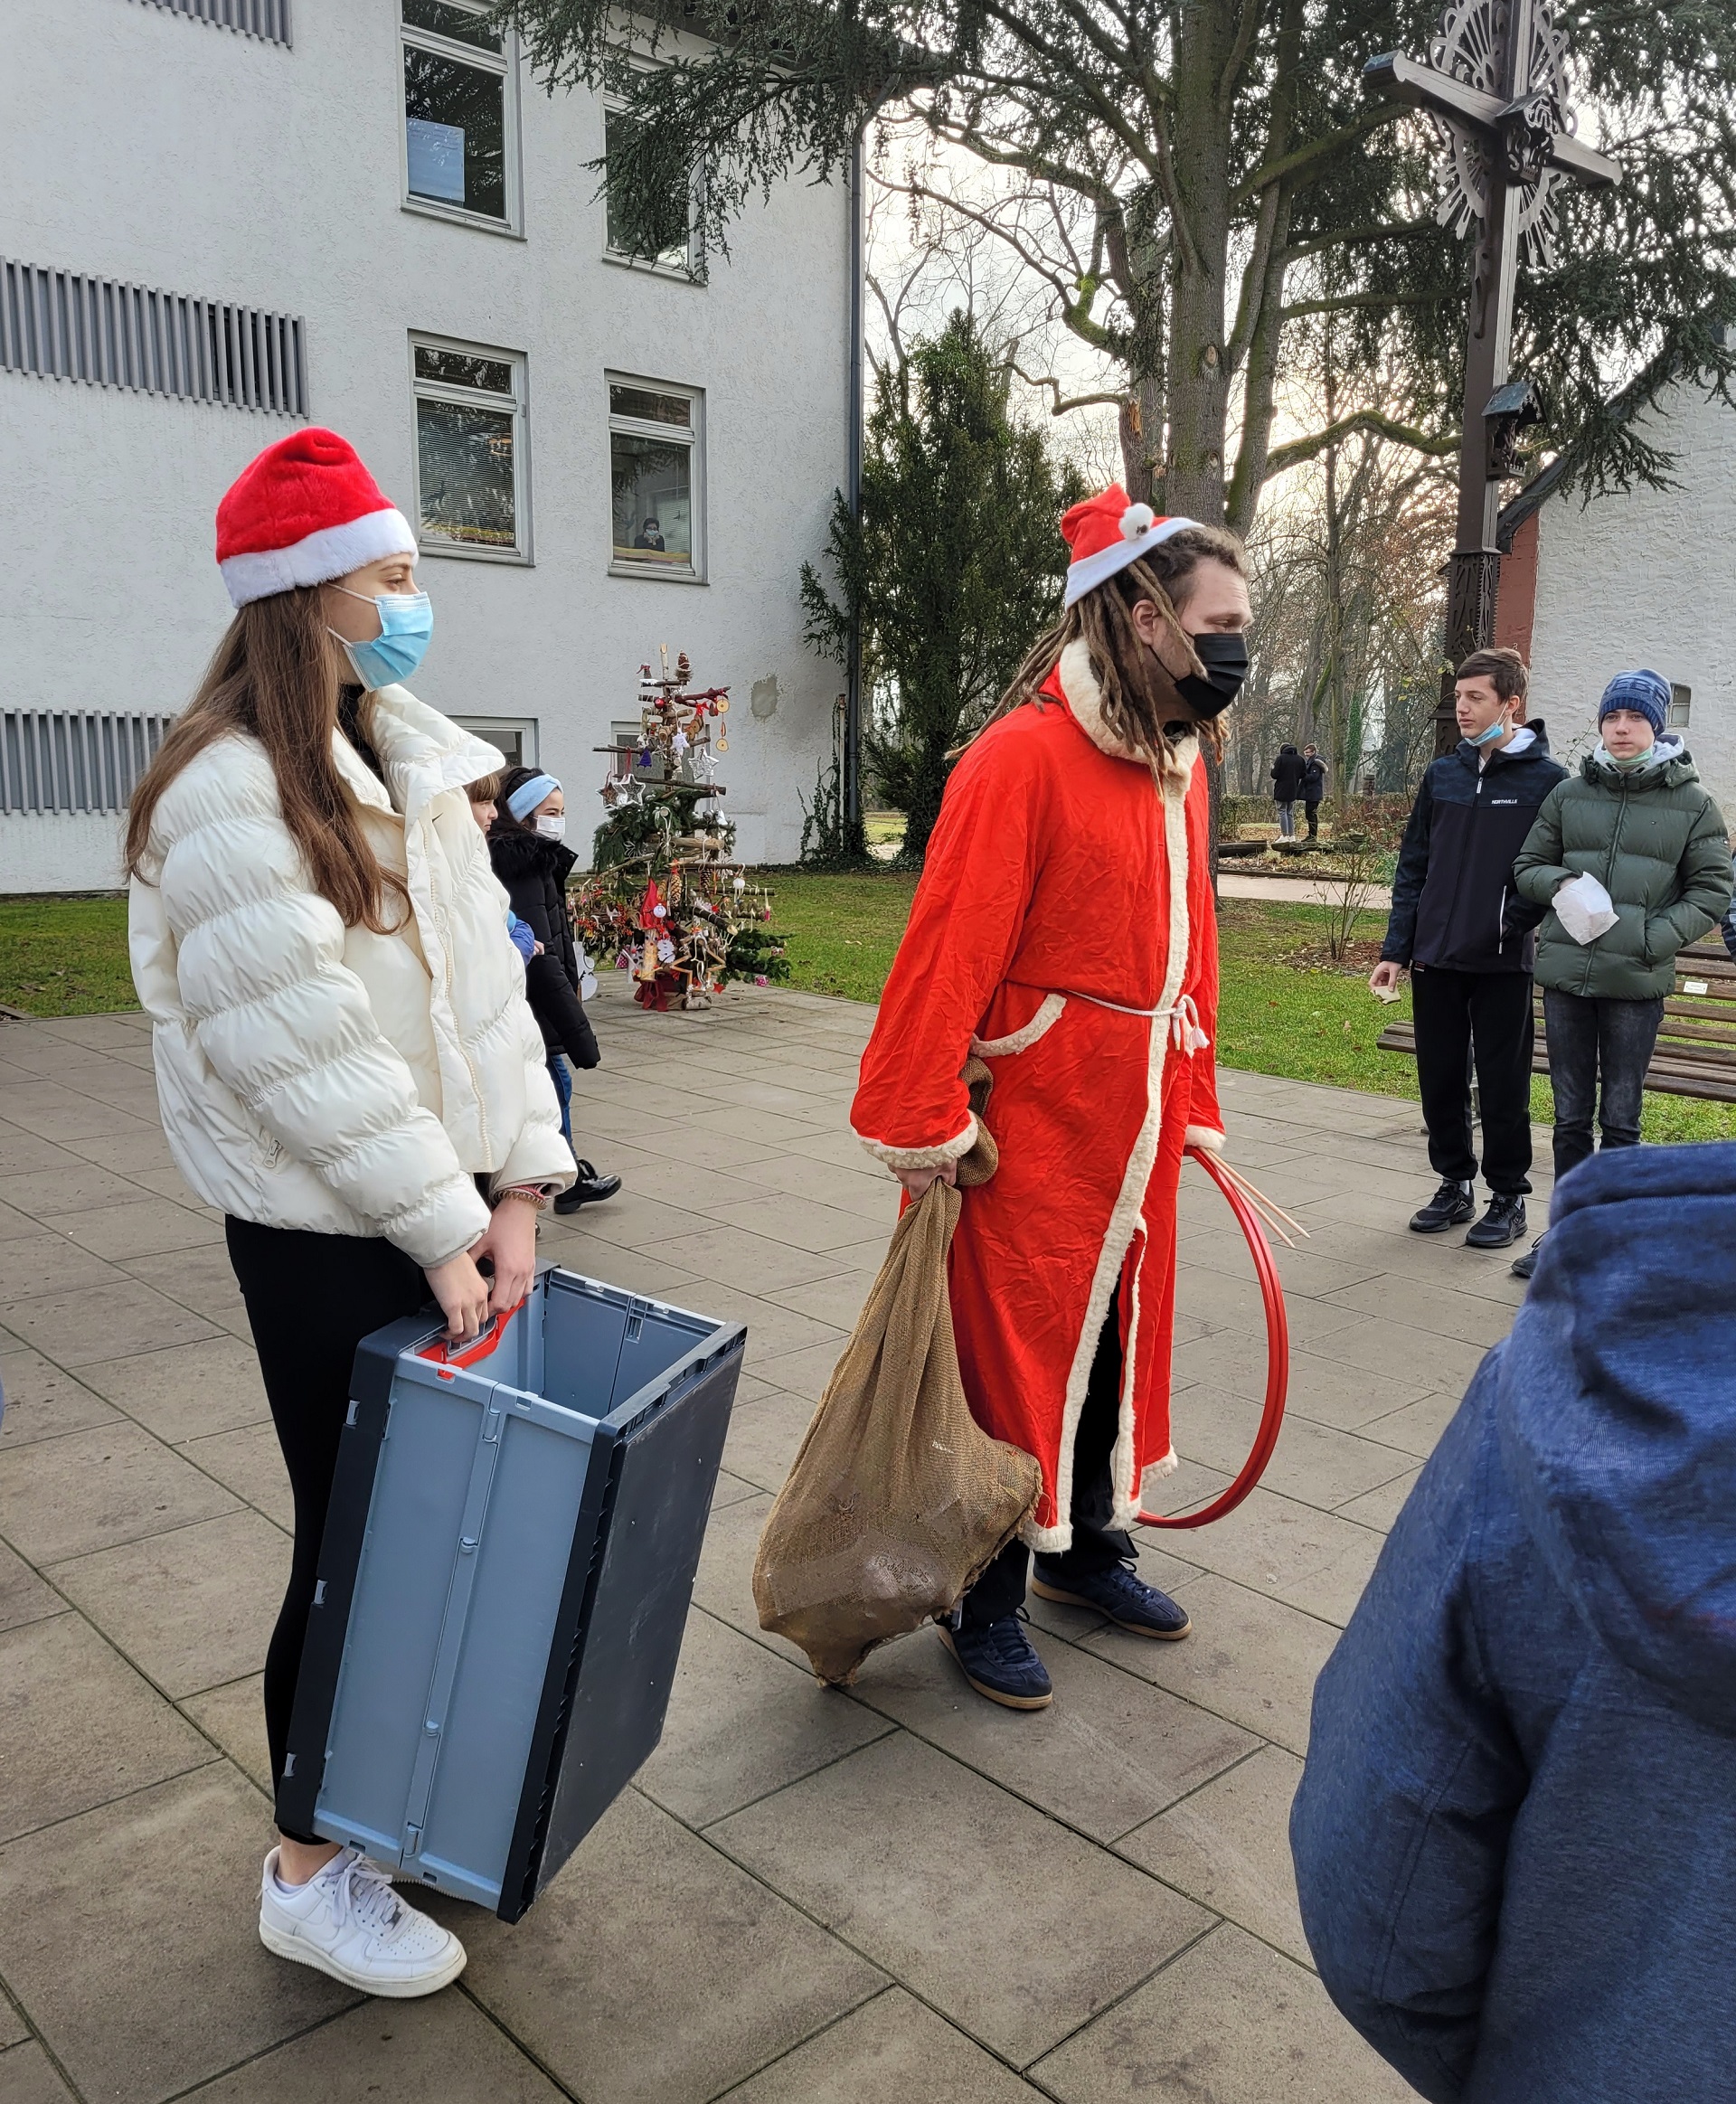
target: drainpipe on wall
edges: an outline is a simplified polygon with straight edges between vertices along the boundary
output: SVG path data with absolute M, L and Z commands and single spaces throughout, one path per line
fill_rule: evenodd
M 860 518 L 862 490 L 863 392 L 863 294 L 865 230 L 865 137 L 871 111 L 857 127 L 850 165 L 849 188 L 848 401 L 846 504 L 853 521 Z M 859 625 L 853 619 L 847 641 L 842 787 L 845 840 L 854 846 L 862 842 L 861 747 L 862 733 L 861 646 Z

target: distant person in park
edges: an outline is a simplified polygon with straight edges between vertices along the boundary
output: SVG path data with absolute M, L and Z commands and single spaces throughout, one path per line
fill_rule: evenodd
M 1477 651 L 1458 667 L 1454 709 L 1461 742 L 1428 768 L 1410 812 L 1399 856 L 1382 957 L 1368 982 L 1376 994 L 1392 993 L 1407 968 L 1411 973 L 1418 1079 L 1438 1191 L 1408 1223 L 1418 1233 L 1439 1234 L 1475 1220 L 1477 1174 L 1468 1076 L 1473 1043 L 1484 1143 L 1482 1170 L 1492 1195 L 1486 1211 L 1464 1237 L 1467 1246 L 1498 1251 L 1524 1237 L 1532 1153 L 1530 1088 L 1533 1044 L 1532 935 L 1543 910 L 1515 898 L 1511 871 L 1544 799 L 1567 773 L 1549 754 L 1543 723 L 1523 724 L 1529 675 L 1516 650 Z
M 1028 1711 L 1051 1702 L 1051 1681 L 1021 1619 L 1032 1549 L 1042 1598 L 1091 1608 L 1122 1628 L 1157 1640 L 1187 1636 L 1186 1611 L 1137 1576 L 1129 1529 L 1149 1486 L 1175 1467 L 1167 1409 L 1178 1185 L 1184 1146 L 1223 1147 L 1212 1050 L 1219 985 L 1204 750 L 1246 676 L 1250 599 L 1242 546 L 1222 529 L 1154 514 L 1114 487 L 1069 511 L 1061 525 L 1071 553 L 1061 619 L 1040 638 L 948 782 L 909 923 L 882 996 L 851 1115 L 856 1134 L 917 1200 L 939 1176 L 951 1183 L 978 1129 L 960 1072 L 974 1050 L 994 1075 L 986 1118 L 1001 1153 L 994 1179 L 965 1193 L 950 1259 L 949 1297 L 965 1392 L 978 1423 L 1041 1463 L 1042 1493 L 1022 1534 L 988 1566 L 941 1636 L 972 1688 L 997 1703 Z
M 1319 807 L 1324 798 L 1326 778 L 1326 768 L 1315 745 L 1310 743 L 1304 747 L 1302 755 L 1303 766 L 1301 794 L 1307 826 L 1307 837 L 1311 840 L 1317 837 Z
M 1303 797 L 1306 775 L 1305 762 L 1293 743 L 1284 743 L 1280 748 L 1270 771 L 1273 783 L 1273 797 L 1277 808 L 1280 840 L 1292 840 L 1295 835 L 1295 804 Z
M 1736 1911 L 1736 1145 L 1705 1144 L 1605 1154 L 1559 1189 L 1546 1249 L 1510 1337 L 1489 1354 L 1413 1490 L 1316 1690 L 1307 1760 L 1290 1821 L 1302 1919 L 1323 1983 L 1350 2023 L 1431 2104 L 1708 2104 L 1731 2097 L 1736 2037 L 1729 1946 Z
M 531 928 L 538 952 L 526 966 L 526 994 L 543 1036 L 551 1076 L 560 1106 L 562 1135 L 571 1146 L 571 1108 L 573 1087 L 568 1060 L 583 1071 L 599 1066 L 601 1054 L 581 999 L 580 958 L 566 909 L 565 885 L 578 857 L 565 844 L 564 795 L 559 781 L 538 769 L 520 765 L 508 770 L 501 779 L 488 842 L 494 870 L 508 894 L 513 912 Z M 599 1174 L 589 1160 L 578 1161 L 578 1180 L 555 1201 L 555 1212 L 565 1214 L 611 1197 L 621 1188 L 619 1175 Z
M 1554 1104 L 1553 1165 L 1557 1183 L 1592 1154 L 1594 1115 L 1606 1149 L 1639 1144 L 1644 1083 L 1683 947 L 1718 926 L 1731 905 L 1731 862 L 1725 822 L 1679 738 L 1666 731 L 1671 686 L 1657 672 L 1637 668 L 1611 679 L 1599 706 L 1599 747 L 1545 800 L 1514 867 L 1514 887 L 1535 906 L 1548 909 L 1539 936 L 1534 974 L 1543 991 L 1545 1036 Z M 1556 908 L 1564 888 L 1588 877 L 1602 887 L 1616 918 L 1613 926 L 1575 937 Z M 1512 1267 L 1515 1277 L 1532 1276 L 1542 1236 Z
M 407 688 L 432 634 L 432 608 L 415 584 L 416 536 L 344 439 L 312 427 L 277 440 L 246 468 L 218 506 L 216 558 L 237 611 L 192 702 L 178 715 L 132 797 L 127 847 L 133 975 L 149 1016 L 165 1131 L 178 1167 L 206 1204 L 221 1209 L 296 1507 L 288 1590 L 264 1662 L 264 1703 L 273 1782 L 281 1780 L 301 1653 L 357 1344 L 381 1326 L 438 1300 L 455 1340 L 521 1301 L 533 1279 L 538 1212 L 575 1174 L 495 880 L 461 786 L 499 767 L 501 756 L 417 700 Z M 430 1993 L 457 1977 L 466 1960 L 458 1939 L 394 1894 L 387 1873 L 352 1848 L 288 1831 L 264 1861 L 259 1933 L 269 1949 L 367 1992 L 400 1997 Z

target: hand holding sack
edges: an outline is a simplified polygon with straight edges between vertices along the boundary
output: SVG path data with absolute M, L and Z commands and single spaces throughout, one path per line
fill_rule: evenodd
M 847 1686 L 873 1647 L 951 1611 L 968 1587 L 1015 1532 L 1040 1495 L 1041 1470 L 1035 1458 L 982 1431 L 971 1415 L 961 1384 L 948 1294 L 947 1255 L 963 1203 L 959 1191 L 937 1180 L 899 1221 L 884 1263 L 766 1524 L 756 1560 L 752 1584 L 761 1626 L 798 1644 L 823 1682 Z M 988 1071 L 975 1061 L 965 1071 L 979 1120 L 978 1141 L 958 1165 L 959 1184 L 984 1184 L 997 1166 L 995 1142 L 979 1122 Z

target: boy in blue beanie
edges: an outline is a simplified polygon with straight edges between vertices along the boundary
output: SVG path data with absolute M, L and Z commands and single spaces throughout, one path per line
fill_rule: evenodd
M 1605 1149 L 1638 1144 L 1643 1087 L 1681 948 L 1719 924 L 1731 901 L 1731 860 L 1724 818 L 1703 785 L 1681 739 L 1666 730 L 1671 689 L 1656 671 L 1637 668 L 1612 678 L 1599 703 L 1599 743 L 1579 773 L 1551 791 L 1514 866 L 1514 882 L 1523 898 L 1549 909 L 1540 933 L 1534 977 L 1544 990 L 1544 1022 L 1555 1114 L 1553 1153 L 1557 1182 L 1592 1154 L 1595 1112 Z M 1553 904 L 1562 887 L 1589 873 L 1607 892 L 1617 920 L 1601 933 L 1575 939 Z M 1512 1268 L 1515 1276 L 1531 1277 L 1542 1237 Z

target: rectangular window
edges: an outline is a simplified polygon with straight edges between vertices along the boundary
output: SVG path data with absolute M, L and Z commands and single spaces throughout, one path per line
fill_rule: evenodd
M 612 568 L 627 573 L 664 575 L 693 582 L 703 573 L 702 422 L 703 397 L 698 391 L 657 382 L 612 378 L 609 382 L 612 517 Z
M 612 259 L 643 264 L 684 276 L 692 276 L 692 197 L 685 186 L 665 201 L 649 254 L 633 248 L 612 203 L 606 204 L 606 238 L 608 253 Z M 611 163 L 635 128 L 633 118 L 618 109 L 605 109 L 605 152 Z
M 509 231 L 518 231 L 516 48 L 512 39 L 489 24 L 486 0 L 401 0 L 406 205 Z
M 1689 726 L 1693 693 L 1688 686 L 1672 683 L 1670 702 L 1667 712 L 1666 728 L 1673 730 L 1685 729 Z
M 529 561 L 528 476 L 525 448 L 526 363 L 523 354 L 412 336 L 412 384 L 416 429 L 416 473 L 419 543 L 425 552 L 462 553 L 509 560 Z
M 508 768 L 536 765 L 538 746 L 538 726 L 535 719 L 505 719 L 464 716 L 451 719 L 457 725 L 501 751 Z

